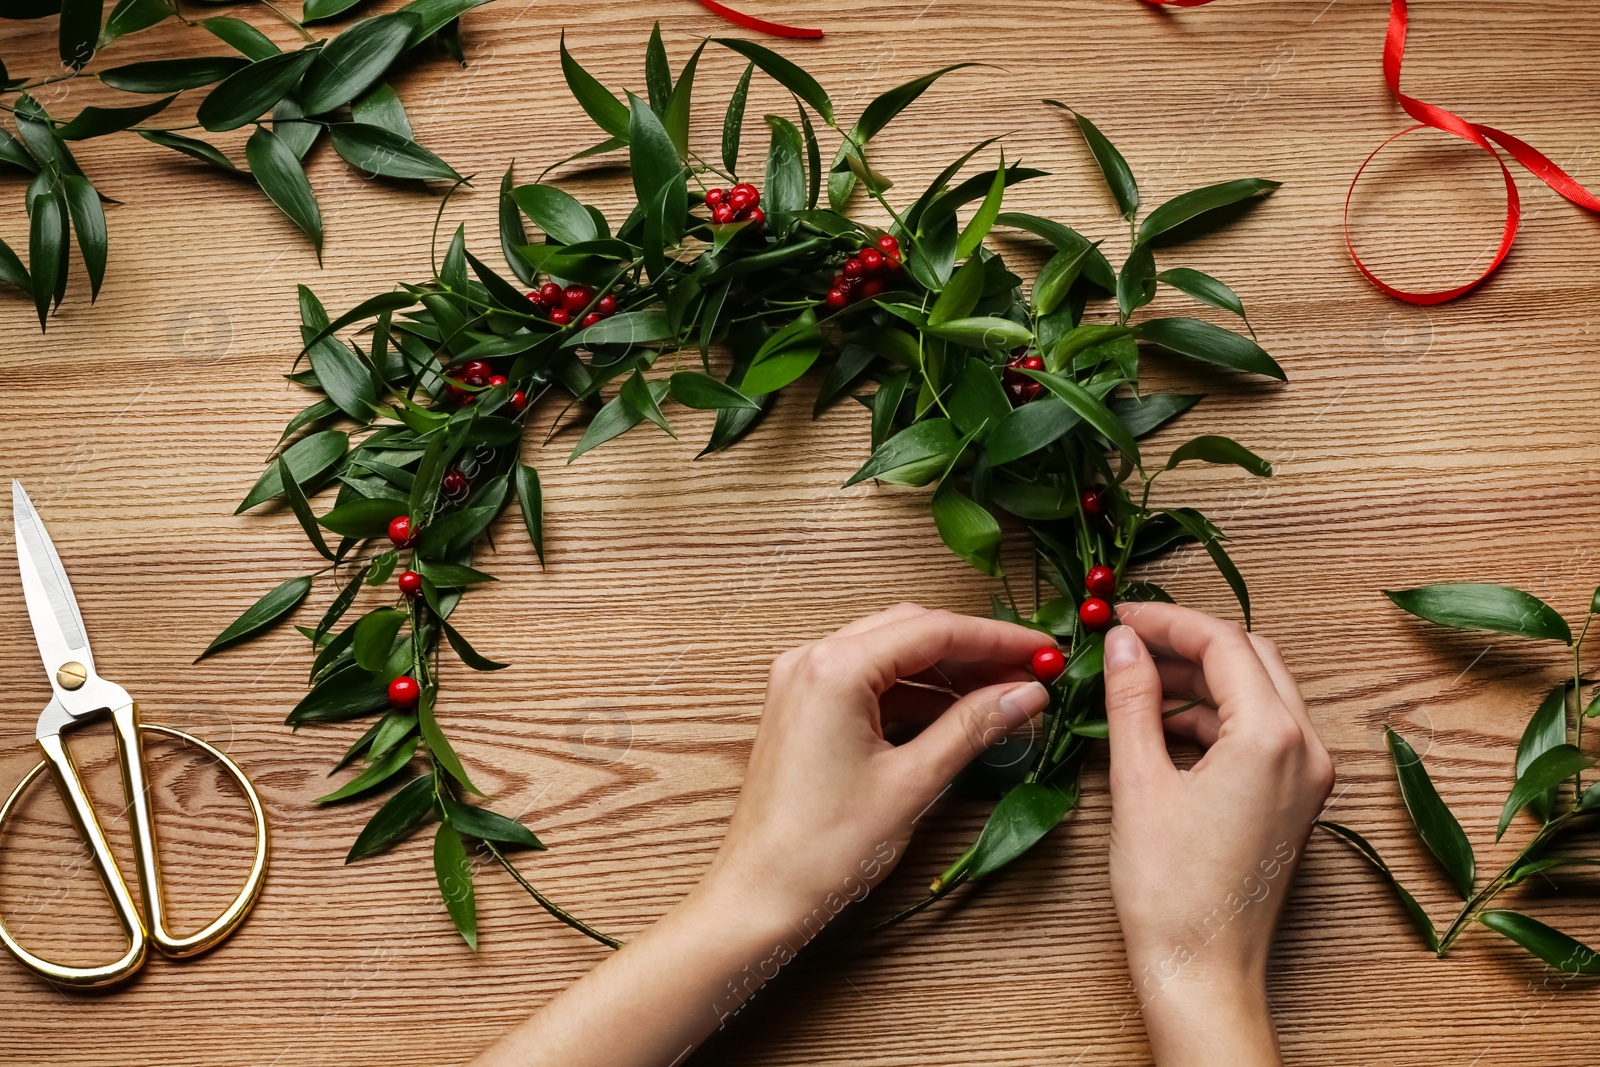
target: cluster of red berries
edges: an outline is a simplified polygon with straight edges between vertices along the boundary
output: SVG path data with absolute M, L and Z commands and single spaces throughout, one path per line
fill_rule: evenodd
M 505 376 L 494 373 L 489 363 L 483 360 L 470 360 L 446 372 L 446 377 L 470 387 L 474 390 L 505 385 L 509 382 Z M 515 390 L 507 402 L 513 414 L 520 414 L 528 404 L 526 394 L 521 390 Z M 450 384 L 449 390 L 452 397 L 464 404 L 474 403 L 476 392 Z
M 1087 597 L 1079 606 L 1079 620 L 1088 631 L 1100 631 L 1105 629 L 1112 623 L 1113 613 L 1111 603 L 1116 587 L 1116 578 L 1112 568 L 1102 564 L 1096 564 L 1086 573 L 1085 582 Z
M 575 317 L 582 313 L 581 320 L 577 320 L 581 328 L 586 328 L 617 313 L 616 297 L 608 292 L 596 301 L 594 290 L 587 286 L 575 284 L 564 288 L 554 282 L 546 282 L 537 289 L 527 294 L 528 299 L 544 310 L 550 322 L 559 326 L 565 326 L 575 321 Z M 592 304 L 592 309 L 583 313 Z
M 1036 398 L 1046 389 L 1043 384 L 1022 371 L 1044 371 L 1045 362 L 1040 356 L 1028 353 L 1027 348 L 1015 350 L 1002 372 L 1002 386 L 1013 407 L 1018 407 Z
M 884 291 L 883 276 L 898 271 L 901 266 L 901 256 L 898 241 L 894 236 L 886 234 L 879 238 L 874 246 L 865 246 L 844 262 L 838 274 L 833 279 L 826 297 L 827 307 L 838 311 L 857 300 L 873 298 Z
M 414 707 L 420 699 L 421 689 L 417 679 L 408 675 L 401 675 L 390 681 L 387 690 L 387 698 L 392 707 L 403 710 Z M 414 529 L 409 516 L 400 516 L 391 520 L 388 527 L 388 537 L 397 548 L 409 548 L 414 544 L 420 531 Z M 397 578 L 397 586 L 402 594 L 413 599 L 422 594 L 422 576 L 414 571 L 405 570 Z
M 705 204 L 711 210 L 713 224 L 723 225 L 748 220 L 752 229 L 760 229 L 764 224 L 764 212 L 759 208 L 760 192 L 750 183 L 737 183 L 728 191 L 715 187 L 705 193 Z

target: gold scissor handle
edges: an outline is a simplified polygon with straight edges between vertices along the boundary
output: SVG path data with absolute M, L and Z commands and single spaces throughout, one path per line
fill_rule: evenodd
M 140 724 L 134 704 L 112 710 L 144 913 L 138 911 L 107 843 L 77 770 L 59 734 L 38 738 L 45 759 L 27 774 L 0 807 L 0 833 L 20 796 L 39 774 L 48 768 L 90 853 L 95 867 L 130 944 L 121 959 L 99 966 L 70 966 L 49 962 L 23 948 L 0 921 L 0 941 L 22 964 L 47 979 L 60 984 L 85 987 L 111 984 L 136 972 L 143 963 L 150 940 L 165 954 L 182 957 L 203 951 L 226 937 L 246 916 L 262 889 L 269 847 L 267 824 L 260 799 L 245 774 L 227 755 L 201 739 L 169 727 Z M 197 933 L 179 939 L 167 932 L 155 829 L 139 731 L 157 732 L 192 744 L 207 752 L 233 776 L 250 805 L 255 824 L 255 855 L 244 887 L 220 916 Z

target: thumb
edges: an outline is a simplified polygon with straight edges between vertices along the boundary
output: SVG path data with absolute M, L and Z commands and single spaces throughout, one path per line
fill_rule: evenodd
M 1121 789 L 1132 789 L 1175 770 L 1167 750 L 1162 722 L 1162 690 L 1160 677 L 1153 659 L 1138 634 L 1126 625 L 1118 625 L 1107 633 L 1104 646 L 1105 702 L 1110 744 L 1110 774 L 1113 796 Z
M 915 738 L 901 747 L 900 752 L 915 764 L 918 773 L 942 787 L 975 757 L 1036 717 L 1049 704 L 1049 693 L 1039 682 L 1013 683 L 989 686 L 969 693 L 953 704 Z

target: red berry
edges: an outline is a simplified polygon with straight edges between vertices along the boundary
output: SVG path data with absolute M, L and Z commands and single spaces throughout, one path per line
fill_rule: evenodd
M 833 278 L 830 284 L 830 289 L 846 290 L 852 283 L 851 279 L 846 278 L 843 274 L 836 274 Z
M 759 207 L 751 207 L 748 212 L 747 217 L 751 224 L 751 229 L 760 229 L 764 224 L 765 214 Z
M 1099 489 L 1090 489 L 1084 491 L 1081 496 L 1081 503 L 1082 509 L 1087 516 L 1094 518 L 1102 517 L 1106 511 L 1104 494 Z
M 749 183 L 738 183 L 731 188 L 730 193 L 730 197 L 735 194 L 742 193 L 747 197 L 751 204 L 759 203 L 760 197 L 759 190 L 753 185 Z
M 1019 365 L 1023 370 L 1042 371 L 1045 369 L 1045 363 L 1041 356 L 1034 355 L 1030 355 L 1023 358 Z
M 729 195 L 725 203 L 735 214 L 739 213 L 753 206 L 753 202 L 749 195 L 736 186 Z
M 884 234 L 878 238 L 876 244 L 878 249 L 885 257 L 898 258 L 899 252 L 899 243 L 896 237 L 889 234 Z
M 726 194 L 724 190 L 720 188 L 708 189 L 705 195 L 705 202 L 708 207 L 715 208 L 724 201 Z
M 556 307 L 550 311 L 549 318 L 551 323 L 561 326 L 567 325 L 571 320 L 571 314 L 563 307 Z
M 512 395 L 508 403 L 514 414 L 520 414 L 525 408 L 527 404 L 527 398 L 525 393 L 521 390 L 517 390 Z
M 889 274 L 895 273 L 902 269 L 902 265 L 901 260 L 897 254 L 885 254 L 882 268 L 884 273 Z
M 882 293 L 884 288 L 882 281 L 875 278 L 871 278 L 864 281 L 860 286 L 858 296 L 862 299 L 872 298 Z
M 1066 660 L 1061 651 L 1053 646 L 1037 649 L 1032 657 L 1031 668 L 1034 675 L 1041 683 L 1049 684 L 1062 674 L 1066 666 Z
M 713 221 L 715 224 L 722 225 L 728 224 L 734 221 L 734 209 L 725 203 L 715 208 L 713 212 Z
M 388 527 L 388 537 L 395 546 L 399 548 L 410 547 L 415 537 L 410 518 L 406 516 L 400 516 L 391 520 Z
M 421 691 L 419 684 L 415 679 L 407 675 L 402 675 L 392 680 L 388 687 L 388 700 L 393 707 L 403 709 L 415 706 L 420 699 Z
M 881 252 L 874 248 L 870 247 L 861 250 L 857 255 L 865 272 L 869 274 L 874 274 L 882 270 L 884 258 Z
M 488 385 L 492 387 L 502 386 L 508 384 L 508 379 L 503 375 L 492 375 L 488 380 Z
M 422 577 L 418 573 L 408 570 L 401 573 L 397 578 L 397 585 L 402 594 L 414 598 L 422 592 Z
M 538 291 L 540 303 L 546 307 L 551 308 L 559 306 L 563 295 L 563 290 L 561 286 L 553 282 L 548 282 L 539 287 Z
M 578 285 L 568 286 L 563 292 L 562 306 L 569 314 L 575 314 L 582 310 L 591 301 L 593 294 L 589 287 Z
M 596 307 L 597 312 L 603 317 L 609 317 L 615 313 L 617 309 L 616 297 L 608 293 L 600 298 Z
M 1099 631 L 1108 627 L 1112 620 L 1112 609 L 1110 604 L 1105 600 L 1098 597 L 1089 597 L 1080 604 L 1079 613 L 1079 618 L 1084 627 L 1092 631 Z
M 586 328 L 594 325 L 602 320 L 602 316 L 598 312 L 592 311 L 584 315 L 580 323 L 581 327 Z
M 468 491 L 470 483 L 465 473 L 457 469 L 452 469 L 443 476 L 441 483 L 441 489 L 446 496 L 452 498 L 460 497 Z
M 841 273 L 847 278 L 859 278 L 863 272 L 863 265 L 860 259 L 853 257 L 845 261 L 841 269 Z
M 835 288 L 827 292 L 826 301 L 829 308 L 836 310 L 843 309 L 849 303 L 847 295 L 839 289 Z
M 1116 579 L 1114 571 L 1109 567 L 1102 564 L 1097 564 L 1089 569 L 1086 575 L 1085 584 L 1088 593 L 1093 597 L 1109 600 L 1113 597 L 1116 587 Z

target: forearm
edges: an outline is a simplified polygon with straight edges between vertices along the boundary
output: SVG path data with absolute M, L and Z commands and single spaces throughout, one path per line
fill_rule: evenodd
M 1158 1067 L 1281 1067 L 1282 1063 L 1270 1008 L 1259 982 L 1244 978 L 1216 978 L 1185 976 L 1157 985 L 1147 982 L 1138 992 L 1154 1059 Z
M 765 915 L 765 911 L 727 884 L 703 883 L 661 919 L 501 1039 L 474 1061 L 472 1067 L 665 1067 L 677 1063 L 744 1005 L 799 948 L 794 929 Z

